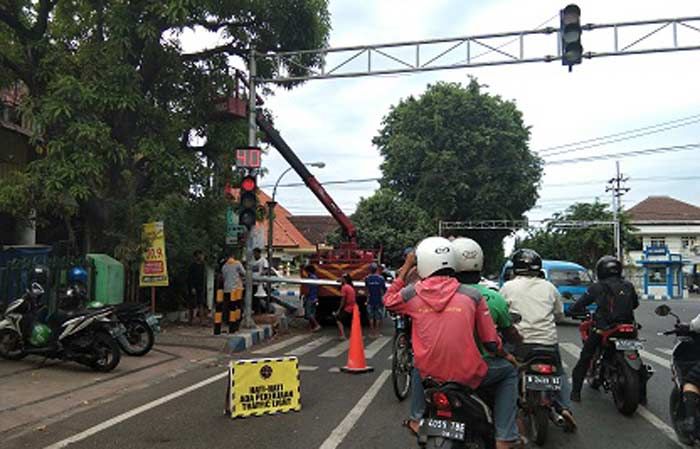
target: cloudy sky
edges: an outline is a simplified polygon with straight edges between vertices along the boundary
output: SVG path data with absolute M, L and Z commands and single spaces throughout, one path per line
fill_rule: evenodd
M 280 91 L 266 102 L 276 117 L 276 126 L 303 161 L 325 161 L 326 169 L 312 169 L 321 182 L 380 176 L 381 157 L 371 143 L 391 105 L 410 95 L 420 95 L 429 83 L 440 81 L 467 82 L 470 74 L 487 86 L 489 92 L 517 102 L 531 131 L 530 149 L 549 155 L 547 161 L 634 150 L 700 143 L 700 51 L 679 53 L 587 59 L 570 73 L 559 63 L 541 63 L 454 70 L 418 74 L 312 81 L 290 91 Z M 330 46 L 342 46 L 460 36 L 535 28 L 543 24 L 558 26 L 557 12 L 565 2 L 545 0 L 529 1 L 501 0 L 462 1 L 452 0 L 409 1 L 405 0 L 330 0 L 333 27 Z M 650 195 L 668 195 L 700 206 L 700 150 L 696 150 L 620 159 L 623 173 L 630 178 L 623 205 L 628 208 Z M 609 200 L 604 183 L 614 175 L 615 160 L 546 166 L 538 205 L 526 215 L 531 219 L 542 219 L 576 201 Z M 684 0 L 619 0 L 612 2 L 579 0 L 584 24 L 700 15 L 697 2 Z M 325 214 L 324 208 L 306 188 L 299 188 L 280 188 L 277 199 L 294 214 Z M 631 130 L 640 128 L 642 136 L 567 154 L 553 155 L 551 147 Z M 326 188 L 346 213 L 352 213 L 361 197 L 368 197 L 379 185 L 375 183 L 330 186 Z M 602 51 L 612 49 L 612 31 L 583 34 L 584 51 Z M 269 186 L 287 166 L 286 162 L 273 150 L 264 162 L 271 172 L 261 183 Z M 655 27 L 620 33 L 620 46 L 629 44 Z M 700 33 L 685 29 L 679 35 L 680 45 L 700 44 Z M 669 28 L 656 34 L 646 45 L 667 45 L 672 42 Z M 555 52 L 556 39 L 552 34 L 539 48 L 527 48 L 535 54 L 545 48 Z M 657 124 L 671 121 L 674 129 L 648 134 Z M 293 172 L 284 177 L 283 184 L 300 181 Z M 517 42 L 502 49 L 517 52 Z

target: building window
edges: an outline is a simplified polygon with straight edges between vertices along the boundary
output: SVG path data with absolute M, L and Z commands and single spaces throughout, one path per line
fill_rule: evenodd
M 691 248 L 696 245 L 696 237 L 694 236 L 682 236 L 681 239 L 681 244 L 683 249 L 687 249 Z
M 667 274 L 666 273 L 667 268 L 663 266 L 659 267 L 650 267 L 648 272 L 649 278 L 649 285 L 666 285 L 667 280 L 666 279 Z
M 666 245 L 665 238 L 666 237 L 651 237 L 650 240 L 650 246 L 655 247 L 662 247 Z

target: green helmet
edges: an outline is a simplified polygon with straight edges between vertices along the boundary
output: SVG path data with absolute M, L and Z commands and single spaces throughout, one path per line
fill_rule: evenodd
M 46 345 L 49 341 L 52 332 L 50 328 L 46 325 L 40 323 L 35 325 L 30 338 L 30 342 L 33 346 L 37 347 L 41 347 Z

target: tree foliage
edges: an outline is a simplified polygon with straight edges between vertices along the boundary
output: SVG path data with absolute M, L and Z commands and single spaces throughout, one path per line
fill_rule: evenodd
M 411 201 L 403 198 L 389 189 L 380 189 L 368 198 L 362 198 L 358 205 L 356 212 L 351 217 L 358 230 L 358 240 L 363 248 L 383 248 L 383 261 L 390 266 L 397 267 L 403 262 L 403 250 L 408 246 L 414 246 L 422 239 L 428 235 L 435 233 L 435 227 L 426 212 Z
M 542 161 L 528 149 L 529 132 L 515 103 L 486 92 L 473 78 L 467 86 L 456 83 L 440 83 L 429 85 L 425 93 L 418 97 L 410 97 L 393 106 L 382 122 L 382 127 L 373 141 L 384 158 L 382 184 L 428 213 L 431 220 L 470 220 L 521 219 L 524 213 L 535 205 L 542 169 Z M 486 254 L 486 272 L 496 272 L 502 260 L 502 240 L 507 232 L 466 232 L 481 244 Z
M 20 84 L 25 92 L 20 109 L 24 122 L 32 124 L 34 146 L 40 155 L 22 173 L 0 182 L 0 207 L 15 216 L 28 216 L 33 209 L 40 219 L 63 221 L 85 250 L 120 254 L 126 261 L 139 258 L 141 222 L 172 218 L 166 229 L 184 225 L 197 228 L 194 232 L 170 233 L 179 239 L 200 238 L 198 245 L 220 244 L 225 232 L 223 186 L 231 176 L 231 149 L 246 144 L 246 123 L 216 116 L 215 101 L 231 93 L 233 61 L 247 58 L 251 47 L 260 52 L 324 47 L 331 27 L 326 0 L 293 0 L 281 2 L 273 0 L 168 0 L 157 2 L 138 0 L 17 0 L 0 4 L 0 87 Z M 217 32 L 220 45 L 190 53 L 184 50 L 181 38 L 190 30 Z M 304 72 L 297 64 L 280 67 L 262 61 L 258 66 L 260 76 L 271 76 L 282 68 L 298 76 Z M 304 64 L 320 67 L 321 59 L 306 54 Z M 194 245 L 178 240 L 183 250 Z
M 556 221 L 613 221 L 613 213 L 609 209 L 607 204 L 597 202 L 593 203 L 576 203 L 570 206 L 563 212 L 557 212 L 551 218 L 551 223 L 545 228 L 532 232 L 529 236 L 518 243 L 517 247 L 534 249 L 544 258 L 566 260 L 576 262 L 587 268 L 593 268 L 600 257 L 607 255 L 614 254 L 614 232 L 612 226 L 597 226 L 581 229 L 570 229 L 557 227 Z M 628 217 L 621 214 L 621 227 L 623 248 L 629 248 L 637 245 L 637 237 L 632 234 L 633 229 L 629 223 Z

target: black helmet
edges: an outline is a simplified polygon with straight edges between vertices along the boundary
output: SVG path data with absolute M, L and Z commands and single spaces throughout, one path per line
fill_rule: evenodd
M 540 256 L 536 251 L 529 249 L 520 249 L 515 251 L 511 257 L 513 265 L 513 270 L 516 275 L 531 274 L 535 276 L 538 276 L 542 268 L 542 260 Z
M 613 256 L 602 256 L 598 261 L 596 265 L 596 269 L 597 279 L 602 280 L 611 277 L 621 277 L 622 273 L 622 265 L 620 261 Z

